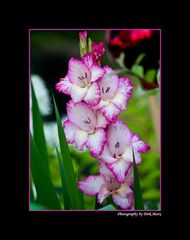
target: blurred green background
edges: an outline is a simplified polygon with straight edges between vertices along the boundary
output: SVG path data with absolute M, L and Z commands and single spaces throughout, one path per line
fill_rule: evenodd
M 66 117 L 66 103 L 71 97 L 58 93 L 55 89 L 55 85 L 59 80 L 60 77 L 64 77 L 67 73 L 68 65 L 68 61 L 71 57 L 80 58 L 79 43 L 79 31 L 74 30 L 52 31 L 47 30 L 43 31 L 32 30 L 30 35 L 31 77 L 37 97 L 41 109 L 47 109 L 43 115 L 45 136 L 48 144 L 48 148 L 50 171 L 54 185 L 61 199 L 61 179 L 54 145 L 58 146 L 58 139 L 54 113 L 52 105 L 51 90 L 55 97 L 63 121 Z M 151 146 L 151 150 L 142 155 L 142 162 L 139 167 L 139 171 L 142 190 L 145 203 L 145 209 L 160 209 L 160 162 L 159 137 L 156 131 L 156 125 L 160 122 L 155 123 L 154 118 L 155 111 L 159 113 L 159 104 L 160 94 L 158 90 L 150 94 L 143 90 L 137 77 L 132 77 L 131 80 L 137 86 L 133 91 L 132 98 L 129 100 L 126 112 L 122 112 L 119 117 L 125 121 L 131 130 L 140 135 L 143 141 Z M 97 160 L 91 157 L 88 151 L 83 152 L 79 152 L 72 146 L 70 146 L 71 154 L 74 161 L 74 167 L 77 172 L 79 171 L 82 178 L 91 174 L 97 174 L 98 170 L 98 164 Z M 107 41 L 107 31 L 94 31 L 87 31 L 92 41 L 97 43 L 103 41 L 106 48 L 106 53 L 101 62 L 101 66 L 109 65 L 116 70 L 121 70 L 121 68 L 109 53 Z M 84 194 L 85 202 L 85 209 L 93 209 L 95 204 L 95 197 L 89 197 Z M 152 99 L 158 104 L 151 107 Z M 128 76 L 127 72 L 123 72 L 119 76 Z M 47 88 L 44 94 L 42 88 Z M 32 131 L 32 119 L 30 123 Z M 44 84 L 39 84 L 40 81 Z

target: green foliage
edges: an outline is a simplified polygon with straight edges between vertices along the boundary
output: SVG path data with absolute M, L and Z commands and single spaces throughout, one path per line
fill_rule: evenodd
M 65 172 L 62 159 L 61 160 L 61 156 L 56 146 L 57 158 L 58 160 L 60 173 L 61 177 L 62 185 L 62 189 L 64 201 L 64 209 L 69 209 L 71 208 L 71 204 L 68 191 L 66 183 Z
M 88 37 L 88 52 L 91 52 L 92 50 L 92 41 L 90 37 Z
M 152 83 L 154 80 L 156 76 L 156 70 L 155 69 L 151 69 L 147 71 L 145 75 L 145 78 L 148 83 Z
M 47 208 L 39 204 L 38 204 L 31 202 L 30 203 L 30 210 L 47 210 Z
M 32 103 L 32 110 L 33 128 L 33 133 L 35 144 L 36 144 L 41 155 L 45 165 L 47 166 L 49 172 L 48 157 L 46 144 L 43 127 L 43 123 L 39 108 L 37 100 L 33 86 L 32 82 L 31 81 L 31 85 Z
M 43 205 L 49 209 L 61 209 L 58 197 L 55 191 L 55 189 L 52 183 L 48 169 L 46 164 L 45 164 L 43 159 L 37 147 L 31 134 L 30 135 L 30 165 L 32 173 L 34 183 L 36 188 L 37 194 L 37 202 Z
M 61 120 L 57 107 L 54 97 L 53 97 L 55 113 L 57 122 L 57 127 L 59 139 L 61 154 L 62 159 L 63 163 L 64 170 L 66 182 L 67 190 L 68 188 L 69 197 L 71 201 L 71 205 L 72 209 L 80 209 L 81 207 L 79 196 L 79 191 L 77 187 L 76 174 L 75 174 L 72 162 L 72 158 L 71 160 L 69 149 L 64 132 L 62 125 Z
M 143 53 L 139 55 L 135 61 L 135 65 L 139 65 L 142 61 L 146 55 L 147 54 Z
M 136 64 L 132 66 L 132 71 L 136 74 L 138 74 L 136 75 L 142 78 L 144 78 L 144 68 L 142 66 L 138 65 L 136 65 Z
M 103 211 L 110 210 L 116 210 L 116 209 L 113 205 L 109 204 L 110 205 L 104 206 L 103 208 L 97 209 L 99 210 L 103 210 L 101 211 L 105 210 Z
M 134 152 L 132 149 L 133 153 L 133 163 L 134 179 L 134 186 L 135 202 L 135 209 L 138 210 L 144 210 L 144 205 L 142 195 L 142 191 L 141 189 L 139 180 L 138 175 L 136 163 L 134 153 Z

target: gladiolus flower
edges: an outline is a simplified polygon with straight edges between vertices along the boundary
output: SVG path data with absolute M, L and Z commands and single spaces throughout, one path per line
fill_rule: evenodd
M 92 43 L 92 51 L 93 55 L 97 62 L 98 63 L 101 59 L 105 52 L 105 49 L 104 44 L 105 43 L 101 42 L 97 44 L 96 43 Z
M 141 158 L 140 153 L 144 153 L 150 149 L 150 147 L 142 141 L 140 139 L 139 135 L 133 133 L 127 126 L 123 121 L 119 120 L 114 123 L 113 123 L 108 127 L 107 136 L 107 141 L 104 148 L 103 152 L 101 154 L 98 159 L 104 162 L 114 175 L 119 183 L 123 183 L 125 181 L 125 177 L 130 167 L 132 166 L 133 162 L 133 156 L 132 149 L 133 149 L 136 162 L 137 166 L 141 162 Z
M 129 78 L 119 78 L 117 74 L 108 66 L 104 66 L 105 74 L 101 79 L 99 82 L 101 94 L 101 100 L 98 105 L 98 107 L 103 114 L 109 122 L 113 122 L 118 116 L 120 112 L 126 110 L 127 103 L 128 101 L 131 97 L 134 86 L 135 85 L 131 84 Z
M 83 101 L 91 105 L 96 105 L 100 100 L 100 93 L 99 86 L 97 82 L 97 80 L 101 78 L 104 74 L 104 69 L 101 68 L 94 62 L 92 53 L 90 53 L 84 56 L 83 56 L 81 60 L 78 60 L 74 58 L 71 58 L 69 62 L 68 68 L 68 73 L 65 77 L 60 79 L 60 82 L 56 84 L 56 89 L 60 92 L 70 95 L 74 103 L 77 103 Z
M 88 105 L 83 102 L 75 104 L 74 102 L 70 101 L 67 105 L 68 120 L 65 121 L 63 125 L 68 143 L 72 144 L 75 143 L 77 149 L 79 150 L 83 150 L 85 146 L 88 148 L 92 156 L 96 157 L 100 155 L 103 150 L 105 142 L 106 142 L 106 134 L 105 129 L 107 125 L 107 121 L 106 120 L 100 111 L 94 110 L 91 109 Z
M 81 181 L 78 182 L 78 188 L 87 195 L 89 196 L 93 196 L 97 195 L 98 197 L 98 202 L 101 204 L 104 200 L 106 198 L 111 195 L 114 202 L 117 205 L 123 209 L 128 210 L 126 209 L 131 209 L 134 201 L 134 195 L 133 191 L 130 187 L 132 186 L 134 182 L 133 173 L 133 168 L 131 168 L 126 176 L 124 181 L 122 184 L 118 183 L 115 177 L 112 173 L 106 166 L 104 163 L 100 162 L 99 165 L 99 175 L 95 175 L 86 177 L 86 178 Z
M 80 51 L 82 56 L 86 55 L 87 53 L 87 45 L 86 41 L 87 37 L 87 33 L 85 30 L 84 32 L 80 32 L 79 34 L 80 42 Z

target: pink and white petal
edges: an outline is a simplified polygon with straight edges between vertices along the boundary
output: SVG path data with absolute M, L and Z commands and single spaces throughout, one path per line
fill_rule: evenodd
M 95 82 L 96 81 L 102 77 L 103 77 L 104 73 L 105 73 L 104 69 L 100 67 L 97 65 L 93 65 L 90 67 L 91 75 L 91 82 Z
M 140 140 L 140 136 L 138 134 L 134 134 L 134 136 L 132 138 L 132 146 L 140 153 L 144 153 L 150 149 L 150 146 L 146 144 L 142 141 Z
M 110 193 L 106 187 L 104 186 L 106 185 L 102 185 L 100 192 L 98 194 L 98 201 L 101 205 L 105 198 L 107 198 L 110 194 Z
M 88 139 L 88 133 L 85 131 L 79 129 L 75 131 L 74 136 L 74 140 L 76 147 L 79 151 L 83 150 Z
M 83 88 L 77 85 L 78 84 L 73 84 L 71 87 L 71 97 L 74 103 L 77 103 L 82 101 L 87 93 L 87 87 Z
M 97 105 L 99 103 L 100 99 L 100 91 L 99 86 L 95 81 L 88 89 L 86 95 L 85 94 L 84 100 L 87 104 L 92 105 Z
M 83 63 L 89 68 L 93 67 L 91 66 L 94 65 L 95 61 L 95 60 L 93 56 L 92 52 L 90 53 L 89 53 L 83 56 L 82 59 Z
M 120 110 L 112 103 L 109 104 L 109 105 L 99 110 L 103 113 L 103 114 L 109 123 L 114 122 L 120 113 Z
M 110 102 L 102 100 L 101 99 L 98 105 L 98 109 L 101 109 L 107 106 L 109 106 Z
M 100 175 L 104 175 L 102 176 L 106 175 L 110 175 L 109 176 L 111 175 L 113 178 L 114 175 L 113 174 L 107 166 L 103 161 L 99 160 L 99 171 Z M 110 181 L 110 178 L 109 179 Z
M 137 152 L 134 148 L 134 154 L 136 163 L 138 166 L 141 162 L 141 156 L 139 152 Z
M 131 192 L 126 196 L 128 197 L 123 198 L 121 197 L 117 194 L 113 194 L 112 198 L 113 198 L 114 203 L 120 207 L 125 210 L 130 210 L 132 207 L 134 200 L 134 195 L 133 191 Z
M 97 128 L 102 127 L 102 128 L 106 128 L 108 124 L 108 122 L 104 116 L 103 116 L 102 112 L 101 112 L 97 110 L 96 112 L 96 116 Z
M 133 147 L 129 146 L 125 149 L 125 151 L 122 156 L 123 159 L 128 162 L 132 164 L 133 162 L 133 157 L 132 148 Z M 139 165 L 141 162 L 141 158 L 140 154 L 135 150 L 137 149 L 133 149 L 134 151 L 134 155 L 136 164 Z
M 78 188 L 87 195 L 90 196 L 94 196 L 100 192 L 101 188 L 104 183 L 104 179 L 100 176 L 99 175 L 95 176 L 89 176 L 84 179 L 83 180 L 78 182 Z
M 116 93 L 116 94 L 112 100 L 112 104 L 113 102 L 117 107 L 118 108 L 123 111 L 126 110 L 127 104 L 127 100 L 126 96 L 121 93 Z
M 127 183 L 124 183 L 123 185 L 122 183 L 119 189 L 116 190 L 118 191 L 116 191 L 119 196 L 123 198 L 124 198 L 128 195 L 126 194 L 129 194 L 132 190 Z
M 80 128 L 85 131 L 91 131 L 96 125 L 96 117 L 93 111 L 94 110 L 91 110 L 87 104 L 83 102 L 81 102 L 76 104 L 72 102 L 74 101 L 69 101 L 69 103 L 67 103 L 67 112 L 69 120 Z M 87 124 L 87 120 L 88 122 L 90 124 Z
M 60 83 L 59 81 L 56 85 L 56 88 L 59 92 L 64 93 L 68 95 L 72 94 L 71 93 L 71 89 L 72 83 L 70 81 L 69 77 L 67 76 L 63 78 L 60 78 Z
M 102 128 L 98 128 L 94 134 L 90 135 L 89 135 L 87 143 L 87 146 L 90 152 L 90 153 L 93 157 L 97 157 L 102 153 L 106 140 L 106 133 L 104 129 Z
M 113 98 L 117 91 L 119 84 L 119 80 L 118 75 L 108 66 L 106 66 L 104 67 L 105 73 L 101 80 L 100 81 L 101 98 L 104 100 L 111 99 Z
M 125 150 L 123 154 L 122 153 L 122 157 L 125 161 L 133 163 L 133 156 L 132 147 L 129 145 L 128 145 Z
M 121 93 L 127 97 L 127 100 L 131 98 L 132 94 L 132 90 L 135 86 L 135 85 L 130 83 L 130 79 L 125 77 L 121 78 L 120 77 L 119 82 L 118 93 Z
M 127 173 L 125 182 L 130 186 L 133 186 L 134 184 L 134 173 L 133 166 L 131 166 L 128 171 Z
M 107 164 L 111 164 L 116 162 L 118 160 L 111 155 L 113 155 L 109 150 L 107 144 L 105 144 L 103 152 L 102 152 L 98 158 L 100 160 Z
M 83 61 L 72 58 L 71 58 L 69 62 L 69 66 L 68 75 L 71 82 L 76 84 L 82 87 L 85 87 L 86 85 L 85 81 L 86 82 L 90 83 L 91 75 L 89 68 L 83 63 Z
M 75 124 L 72 123 L 68 120 L 66 120 L 63 124 L 63 126 L 66 137 L 68 143 L 73 144 L 74 142 L 74 136 L 75 132 L 79 129 L 78 128 Z
M 129 129 L 125 122 L 121 120 L 117 120 L 117 121 L 113 123 L 109 126 L 107 134 L 108 134 L 108 146 L 110 150 L 113 154 L 119 155 L 123 154 L 125 150 L 130 143 L 132 133 Z
M 111 170 L 115 177 L 118 183 L 122 183 L 121 184 L 125 182 L 125 177 L 127 172 L 131 165 L 131 164 L 122 159 L 118 160 L 117 161 L 117 162 L 111 164 L 107 164 L 108 168 Z

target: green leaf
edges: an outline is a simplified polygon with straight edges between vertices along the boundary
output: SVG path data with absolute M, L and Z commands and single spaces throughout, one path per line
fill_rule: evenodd
M 34 202 L 32 201 L 34 201 L 34 196 L 32 187 L 31 178 L 30 180 L 30 201 Z
M 118 58 L 117 57 L 116 61 L 121 68 L 127 70 L 127 69 L 124 63 L 125 55 L 125 54 L 123 51 Z
M 110 204 L 102 208 L 98 209 L 99 210 L 118 210 L 112 205 Z
M 42 205 L 31 202 L 30 203 L 30 210 L 44 210 L 48 209 L 43 206 Z
M 158 69 L 157 76 L 157 81 L 160 86 L 160 69 Z
M 70 156 L 69 148 L 67 143 L 64 131 L 62 125 L 61 120 L 57 107 L 54 97 L 53 95 L 54 106 L 57 123 L 57 127 L 59 139 L 61 153 L 65 175 L 66 182 L 69 195 L 71 201 L 71 205 L 72 209 L 79 209 L 81 208 L 79 196 L 79 192 L 77 186 L 76 176 L 74 170 L 72 160 Z
M 152 83 L 154 80 L 156 76 L 156 70 L 155 69 L 151 69 L 147 71 L 145 77 L 145 78 L 148 83 Z
M 143 59 L 146 55 L 147 54 L 143 53 L 139 55 L 135 61 L 135 65 L 139 65 Z
M 30 135 L 30 163 L 32 174 L 33 180 L 36 188 L 37 194 L 37 199 L 39 203 L 43 205 L 49 209 L 61 209 L 58 197 L 56 193 L 50 177 L 48 169 L 46 164 L 45 164 L 43 159 L 37 147 L 31 134 Z
M 48 159 L 47 148 L 44 133 L 43 127 L 43 123 L 39 108 L 37 100 L 33 86 L 32 81 L 31 83 L 32 103 L 32 109 L 33 127 L 33 134 L 35 143 L 40 153 L 45 164 L 48 168 L 48 172 L 49 170 Z
M 83 192 L 82 192 L 79 190 L 78 189 L 79 193 L 79 197 L 80 201 L 81 209 L 84 209 L 84 197 Z M 79 171 L 78 172 L 78 181 L 82 180 L 81 179 L 81 177 Z
M 92 50 L 92 41 L 90 37 L 88 39 L 88 52 L 91 52 Z
M 135 158 L 133 149 L 132 148 L 133 156 L 133 162 L 134 178 L 134 186 L 135 202 L 135 209 L 138 210 L 144 210 L 144 205 L 143 201 L 141 188 L 140 186 L 140 182 L 138 176 L 137 168 Z
M 56 146 L 57 157 L 59 165 L 60 172 L 61 176 L 62 188 L 64 199 L 64 209 L 70 209 L 70 201 L 67 187 L 66 182 L 65 173 L 63 165 L 63 160 L 62 162 L 61 156 Z
M 143 78 L 144 76 L 144 68 L 142 66 L 138 65 L 133 65 L 132 67 L 132 71 L 140 77 Z

